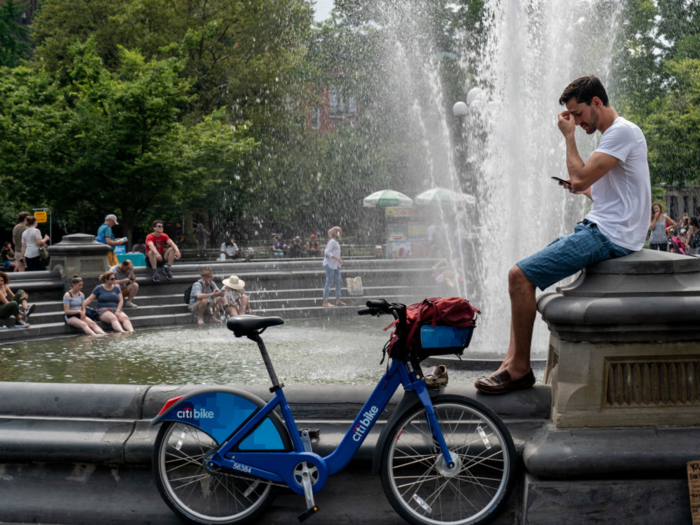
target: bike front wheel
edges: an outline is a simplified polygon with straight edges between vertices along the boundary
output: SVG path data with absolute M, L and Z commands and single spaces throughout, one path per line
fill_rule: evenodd
M 445 395 L 433 399 L 436 417 L 456 467 L 449 469 L 435 440 L 423 405 L 419 404 L 408 410 L 396 423 L 390 431 L 382 453 L 381 477 L 384 490 L 392 506 L 405 520 L 416 525 L 435 525 L 450 524 L 459 525 L 484 523 L 495 516 L 509 496 L 515 479 L 516 452 L 509 432 L 503 423 L 490 409 L 468 398 Z
M 204 468 L 204 458 L 219 446 L 209 435 L 192 426 L 173 422 L 165 422 L 160 428 L 154 448 L 153 467 L 156 485 L 165 502 L 179 517 L 187 521 L 210 525 L 235 524 L 245 523 L 253 519 L 271 503 L 274 498 L 274 491 L 270 483 L 260 480 L 247 478 L 236 474 L 214 473 Z

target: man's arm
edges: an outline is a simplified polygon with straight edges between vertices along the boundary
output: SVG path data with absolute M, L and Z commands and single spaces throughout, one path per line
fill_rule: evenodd
M 590 198 L 590 192 L 584 193 L 587 190 L 597 181 L 610 171 L 619 161 L 617 158 L 602 152 L 594 152 L 585 164 L 578 153 L 575 137 L 575 120 L 567 110 L 558 115 L 558 126 L 565 138 L 567 154 L 566 156 L 567 168 L 570 178 L 572 192 L 585 194 Z
M 177 258 L 181 258 L 181 255 L 179 249 L 176 244 L 171 240 L 173 239 L 169 239 L 166 243 L 166 244 L 174 249 L 175 253 Z

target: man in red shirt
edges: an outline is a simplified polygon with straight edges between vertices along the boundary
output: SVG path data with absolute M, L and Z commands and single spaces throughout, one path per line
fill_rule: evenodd
M 172 280 L 171 265 L 175 258 L 180 258 L 181 254 L 175 243 L 171 240 L 167 234 L 163 233 L 163 221 L 157 220 L 152 223 L 154 231 L 146 237 L 146 258 L 153 272 L 152 281 L 159 281 L 160 279 L 157 268 L 162 266 L 167 280 Z

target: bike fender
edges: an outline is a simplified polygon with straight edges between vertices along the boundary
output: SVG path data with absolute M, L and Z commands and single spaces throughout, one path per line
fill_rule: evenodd
M 167 421 L 183 423 L 198 428 L 213 438 L 220 446 L 249 418 L 261 407 L 265 405 L 263 400 L 245 391 L 233 388 L 212 387 L 199 389 L 186 395 L 169 405 L 150 421 L 152 425 Z M 272 413 L 243 440 L 239 445 L 242 450 L 286 450 L 290 439 L 283 434 L 287 432 L 276 414 Z

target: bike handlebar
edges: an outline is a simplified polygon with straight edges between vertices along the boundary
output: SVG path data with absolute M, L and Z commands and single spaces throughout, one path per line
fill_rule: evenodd
M 383 310 L 387 310 L 390 306 L 388 302 L 384 299 L 379 299 L 381 300 L 369 300 L 366 302 L 366 306 L 370 308 L 375 308 Z
M 398 318 L 398 310 L 406 307 L 403 305 L 390 303 L 383 299 L 378 300 L 369 300 L 365 303 L 367 307 L 358 309 L 358 315 L 369 315 L 378 316 L 384 314 L 391 314 L 396 318 Z

